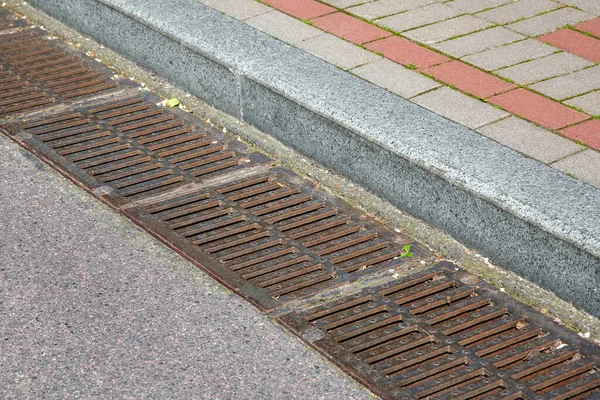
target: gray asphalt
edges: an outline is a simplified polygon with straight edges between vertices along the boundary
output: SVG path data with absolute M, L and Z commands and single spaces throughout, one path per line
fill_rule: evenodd
M 195 267 L 5 138 L 0 134 L 0 399 L 118 398 L 123 399 L 372 399 L 371 394 L 260 312 L 218 284 Z

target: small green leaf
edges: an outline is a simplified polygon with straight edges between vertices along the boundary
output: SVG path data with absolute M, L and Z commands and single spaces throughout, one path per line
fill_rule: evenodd
M 176 98 L 172 98 L 168 100 L 167 100 L 165 104 L 167 107 L 172 108 L 177 107 L 180 103 L 180 101 Z
M 410 244 L 406 244 L 408 245 L 403 246 L 402 253 L 401 251 L 400 257 L 405 257 L 412 258 L 413 255 L 412 252 L 410 252 L 411 247 Z

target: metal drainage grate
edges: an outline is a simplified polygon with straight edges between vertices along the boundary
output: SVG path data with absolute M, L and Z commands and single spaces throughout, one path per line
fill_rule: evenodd
M 184 113 L 155 106 L 159 98 L 149 93 L 131 95 L 132 91 L 106 92 L 111 88 L 126 89 L 134 84 L 108 81 L 106 70 L 46 39 L 40 30 L 17 26 L 23 23 L 0 11 L 0 118 L 43 108 L 43 115 L 22 116 L 1 128 L 14 139 L 146 229 L 231 288 L 261 307 L 385 399 L 579 399 L 600 397 L 600 351 L 596 347 L 449 263 L 377 286 L 389 269 L 409 271 L 412 266 L 436 260 L 431 253 L 408 237 L 393 232 L 347 204 L 334 199 L 285 169 L 271 167 L 272 161 Z M 363 291 L 334 301 L 327 298 L 324 291 L 342 286 L 345 291 Z M 408 243 L 413 256 L 409 263 L 404 247 Z M 68 105 L 69 99 L 81 99 L 85 102 Z M 84 98 L 99 94 L 94 101 Z
M 117 83 L 111 80 L 109 71 L 90 67 L 88 59 L 84 62 L 81 57 L 72 53 L 63 45 L 44 37 L 44 31 L 36 28 L 27 28 L 16 32 L 0 34 L 0 117 L 49 105 L 57 101 L 61 102 L 88 97 L 117 87 Z M 0 18 L 0 27 L 13 25 L 8 19 L 6 23 Z
M 43 118 L 12 125 L 14 130 L 25 134 L 25 141 L 30 147 L 64 168 L 65 172 L 75 175 L 79 182 L 92 190 L 102 186 L 111 187 L 115 193 L 106 199 L 116 205 L 167 191 L 198 179 L 207 179 L 217 174 L 229 172 L 265 161 L 259 154 L 246 157 L 227 147 L 233 147 L 219 141 L 214 135 L 198 129 L 181 118 L 155 105 L 148 100 L 158 101 L 153 95 L 146 95 L 147 99 L 138 96 L 116 101 L 104 101 L 99 104 L 87 105 Z
M 128 208 L 124 211 L 144 226 L 152 226 L 157 234 L 180 248 L 193 246 L 202 251 L 196 259 L 221 277 L 231 275 L 236 285 L 248 291 L 247 295 L 266 309 L 274 307 L 277 303 L 308 296 L 352 280 L 373 270 L 395 268 L 406 264 L 408 258 L 403 255 L 405 245 L 410 244 L 414 262 L 430 256 L 429 252 L 420 245 L 375 223 L 342 202 L 336 202 L 324 193 L 285 170 L 273 168 L 264 174 L 187 194 L 145 203 L 141 208 Z
M 567 330 L 562 328 L 451 264 L 443 262 L 432 269 L 374 288 L 365 289 L 360 293 L 304 311 L 300 311 L 281 317 L 281 321 L 301 336 L 314 336 L 316 329 L 320 338 L 311 344 L 389 399 L 585 399 L 600 395 L 600 359 L 597 349 Z

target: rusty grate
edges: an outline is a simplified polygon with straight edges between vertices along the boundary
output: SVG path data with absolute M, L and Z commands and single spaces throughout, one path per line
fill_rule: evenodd
M 105 101 L 100 104 L 88 105 L 15 125 L 16 130 L 23 133 L 27 143 L 38 152 L 52 159 L 56 165 L 64 166 L 65 172 L 73 174 L 87 187 L 93 189 L 106 185 L 114 190 L 114 194 L 106 198 L 114 204 L 123 204 L 128 201 L 155 195 L 189 183 L 196 179 L 203 180 L 222 173 L 253 165 L 263 159 L 257 155 L 245 157 L 221 142 L 215 136 L 188 123 L 185 119 L 154 105 L 151 101 L 159 100 L 147 94 L 148 99 L 139 96 L 115 101 Z
M 197 260 L 207 266 L 207 255 L 213 262 L 215 273 L 221 276 L 233 274 L 237 285 L 248 289 L 248 295 L 266 309 L 273 307 L 278 303 L 312 295 L 324 289 L 345 283 L 373 270 L 395 268 L 406 264 L 408 258 L 403 256 L 403 247 L 409 243 L 413 257 L 411 261 L 425 259 L 431 254 L 420 245 L 375 223 L 341 202 L 336 202 L 324 193 L 285 170 L 273 168 L 263 174 L 168 199 L 148 202 L 141 208 L 126 209 L 127 213 L 142 224 L 160 228 L 160 235 L 182 247 L 193 245 L 204 254 Z
M 85 60 L 69 50 L 65 46 L 45 37 L 45 32 L 37 28 L 27 28 L 14 32 L 10 31 L 0 35 L 0 117 L 46 106 L 56 102 L 64 102 L 88 97 L 117 87 L 117 82 L 110 79 L 110 71 L 91 67 L 89 60 Z M 14 22 L 0 18 L 0 31 L 4 25 L 8 29 Z
M 310 309 L 282 316 L 281 321 L 301 336 L 314 336 L 316 329 L 320 338 L 311 343 L 362 380 L 375 387 L 386 398 L 399 399 L 585 399 L 600 395 L 600 360 L 597 350 L 571 332 L 530 311 L 498 291 L 449 263 L 442 263 L 432 269 Z
M 396 233 L 342 201 L 338 201 L 286 169 L 272 167 L 273 161 L 182 112 L 157 106 L 158 98 L 128 82 L 109 80 L 110 72 L 45 37 L 43 33 L 0 9 L 0 118 L 10 116 L 11 122 L 2 126 L 2 131 L 191 260 L 208 273 L 262 308 L 385 399 L 579 399 L 600 397 L 600 350 L 450 263 L 444 262 L 426 271 L 397 279 L 387 270 L 409 272 L 412 267 L 437 260 L 429 251 L 408 236 Z M 407 243 L 413 258 L 405 256 Z M 333 301 L 325 294 L 341 296 Z

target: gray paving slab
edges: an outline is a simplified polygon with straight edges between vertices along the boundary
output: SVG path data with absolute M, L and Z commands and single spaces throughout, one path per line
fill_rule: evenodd
M 596 16 L 573 8 L 568 7 L 564 8 L 561 8 L 554 11 L 510 24 L 505 27 L 528 36 L 536 36 L 555 31 L 556 30 L 566 25 L 574 25 L 580 22 L 586 21 L 594 18 Z
M 403 35 L 414 40 L 427 44 L 432 44 L 446 40 L 456 36 L 464 35 L 493 26 L 486 21 L 470 15 L 464 15 L 434 24 L 426 26 L 402 33 Z
M 296 44 L 304 40 L 309 39 L 324 34 L 324 32 L 301 21 L 278 11 L 270 11 L 270 12 L 258 15 L 252 18 L 245 20 L 244 22 L 257 29 L 290 44 Z
M 563 75 L 594 65 L 594 63 L 590 61 L 566 52 L 553 54 L 540 58 L 495 71 L 498 75 L 523 85 L 531 84 L 539 81 L 558 76 Z
M 600 188 L 600 174 L 598 174 L 598 165 L 600 165 L 600 153 L 593 150 L 587 150 L 583 152 L 578 153 L 552 164 L 552 166 L 559 170 L 598 188 Z
M 458 58 L 471 54 L 480 52 L 516 41 L 524 39 L 524 36 L 502 27 L 492 27 L 492 28 L 470 34 L 438 43 L 431 46 L 445 53 Z
M 558 49 L 534 39 L 528 39 L 522 41 L 502 46 L 465 57 L 462 59 L 465 61 L 489 71 L 516 64 L 548 55 L 558 51 Z
M 383 58 L 367 50 L 361 48 L 330 34 L 325 34 L 306 40 L 297 44 L 298 48 L 324 60 L 343 69 L 350 69 L 367 63 L 376 61 Z
M 559 4 L 550 0 L 528 0 L 522 1 L 512 2 L 509 4 L 478 13 L 477 16 L 479 17 L 498 24 L 503 24 L 534 16 L 540 13 L 552 10 L 558 8 Z
M 451 7 L 456 8 L 468 13 L 474 13 L 506 4 L 510 3 L 514 0 L 480 0 L 476 1 L 470 0 L 454 0 L 444 4 Z
M 192 0 L 73 0 L 67 4 L 61 0 L 32 0 L 30 2 L 156 73 L 293 148 L 308 157 L 336 171 L 391 202 L 395 206 L 445 231 L 490 259 L 595 315 L 600 311 L 600 191 L 586 184 L 572 179 L 562 173 L 361 79 Z M 165 58 L 174 62 L 166 65 Z
M 600 66 L 595 66 L 566 75 L 544 81 L 531 85 L 531 88 L 554 99 L 561 100 L 579 95 L 600 88 Z
M 438 89 L 413 98 L 412 101 L 451 120 L 459 123 L 473 129 L 508 116 L 509 114 L 488 104 L 484 103 L 448 87 L 443 87 Z
M 577 144 L 554 133 L 534 125 L 516 117 L 512 116 L 507 118 L 479 128 L 478 132 L 507 146 L 528 156 L 546 163 L 551 163 L 583 150 L 586 148 Z
M 558 0 L 559 3 L 564 4 L 576 7 L 582 10 L 600 17 L 600 3 L 596 0 Z
M 326 3 L 339 8 L 345 8 L 353 6 L 367 2 L 364 0 L 328 0 L 324 2 Z
M 570 105 L 581 109 L 587 113 L 595 116 L 600 115 L 600 91 L 596 91 L 579 96 L 566 101 L 564 102 Z
M 264 315 L 145 233 L 0 135 L 0 303 L 0 399 L 122 398 L 191 399 L 372 399 L 369 393 Z
M 406 0 L 399 2 L 396 0 L 379 0 L 371 2 L 366 2 L 364 4 L 346 9 L 347 11 L 358 16 L 371 20 L 420 7 L 422 7 L 435 2 L 435 0 Z
M 434 4 L 404 12 L 376 20 L 376 24 L 386 27 L 395 31 L 400 32 L 441 21 L 448 19 L 463 13 L 456 9 L 443 5 L 445 4 L 434 3 Z
M 381 59 L 381 60 L 361 66 L 350 71 L 351 72 L 373 83 L 405 98 L 409 98 L 430 90 L 441 86 L 439 83 L 416 72 L 400 65 L 387 59 Z
M 250 18 L 260 14 L 266 13 L 272 11 L 272 8 L 253 0 L 197 0 L 209 6 L 237 19 L 242 20 Z

